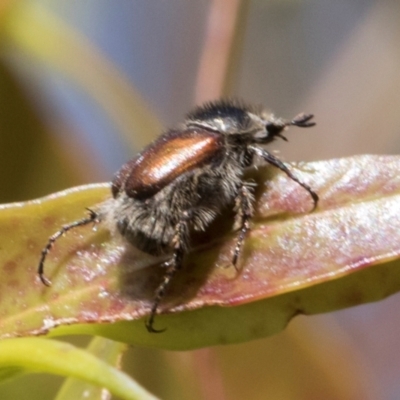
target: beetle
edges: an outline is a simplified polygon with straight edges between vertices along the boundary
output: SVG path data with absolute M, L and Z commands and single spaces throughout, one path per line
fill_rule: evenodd
M 175 274 L 182 268 L 185 254 L 189 253 L 191 232 L 205 230 L 225 206 L 233 206 L 235 213 L 235 226 L 239 231 L 232 257 L 232 265 L 236 268 L 254 210 L 254 182 L 245 180 L 244 173 L 246 169 L 255 165 L 256 160 L 260 159 L 280 169 L 309 193 L 313 202 L 313 210 L 317 207 L 318 195 L 305 183 L 298 179 L 288 166 L 263 147 L 278 138 L 287 140 L 282 132 L 291 126 L 306 128 L 314 126 L 313 114 L 300 114 L 289 121 L 276 117 L 261 107 L 248 106 L 237 100 L 220 100 L 204 104 L 188 113 L 185 121 L 173 129 L 169 129 L 134 158 L 123 165 L 113 178 L 111 185 L 112 197 L 96 210 L 89 210 L 89 216 L 64 226 L 49 238 L 47 245 L 42 250 L 37 273 L 44 285 L 50 285 L 50 281 L 44 276 L 44 262 L 55 241 L 69 230 L 86 224 L 107 221 L 131 244 L 142 251 L 155 256 L 166 254 L 171 256 L 164 264 L 166 268 L 164 276 L 155 292 L 146 326 L 148 332 L 163 332 L 154 327 L 154 321 L 160 304 Z

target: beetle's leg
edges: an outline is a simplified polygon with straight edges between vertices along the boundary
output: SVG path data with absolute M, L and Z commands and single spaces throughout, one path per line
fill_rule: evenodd
M 294 181 L 304 188 L 309 193 L 313 200 L 314 204 L 312 211 L 316 209 L 319 199 L 318 195 L 310 187 L 310 186 L 303 182 L 298 179 L 285 164 L 273 155 L 264 149 L 255 146 L 251 146 L 250 149 L 256 154 L 262 158 L 267 162 L 273 165 L 281 170 L 285 173 Z
M 187 214 L 175 227 L 175 234 L 172 242 L 173 244 L 174 251 L 171 259 L 164 264 L 167 268 L 162 281 L 156 290 L 149 317 L 145 324 L 148 331 L 154 333 L 159 333 L 165 331 L 165 329 L 154 329 L 154 321 L 159 306 L 166 293 L 167 290 L 171 282 L 177 271 L 181 270 L 183 263 L 183 259 L 187 245 L 188 229 Z
M 51 286 L 51 281 L 44 276 L 44 263 L 46 258 L 54 244 L 60 237 L 70 230 L 77 227 L 86 225 L 90 223 L 94 223 L 99 222 L 99 215 L 94 210 L 88 209 L 89 213 L 89 217 L 87 217 L 64 226 L 50 237 L 46 246 L 42 250 L 37 272 L 42 283 L 47 286 Z
M 243 247 L 244 241 L 247 233 L 250 229 L 250 220 L 253 214 L 253 206 L 254 198 L 251 187 L 245 184 L 243 184 L 240 188 L 237 196 L 235 200 L 235 208 L 238 227 L 240 230 L 239 237 L 238 237 L 234 251 L 232 262 L 233 266 L 237 269 L 237 262 Z

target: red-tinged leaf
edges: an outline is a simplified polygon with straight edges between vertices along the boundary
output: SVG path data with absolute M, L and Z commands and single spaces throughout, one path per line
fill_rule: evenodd
M 50 288 L 44 286 L 35 275 L 40 252 L 50 235 L 63 224 L 84 217 L 85 207 L 91 207 L 109 197 L 108 185 L 91 185 L 66 191 L 32 202 L 3 206 L 0 210 L 0 235 L 2 239 L 0 250 L 0 333 L 2 337 L 45 333 L 53 327 L 52 334 L 79 333 L 100 334 L 114 339 L 142 345 L 180 349 L 247 340 L 281 331 L 294 315 L 326 312 L 384 298 L 400 289 L 400 273 L 396 261 L 400 252 L 400 158 L 391 156 L 361 156 L 352 158 L 311 163 L 294 169 L 297 176 L 309 184 L 321 197 L 317 210 L 311 213 L 312 201 L 307 191 L 281 173 L 273 175 L 274 168 L 261 168 L 252 175 L 257 182 L 257 212 L 240 261 L 240 272 L 230 266 L 236 235 L 230 232 L 231 217 L 225 215 L 196 242 L 204 244 L 191 252 L 161 308 L 170 314 L 156 317 L 156 328 L 168 328 L 163 334 L 148 334 L 142 321 L 130 322 L 148 314 L 154 292 L 165 270 L 159 267 L 160 261 L 129 246 L 120 238 L 111 236 L 106 227 L 101 224 L 95 233 L 90 226 L 75 229 L 57 242 L 46 261 L 46 275 L 54 282 Z

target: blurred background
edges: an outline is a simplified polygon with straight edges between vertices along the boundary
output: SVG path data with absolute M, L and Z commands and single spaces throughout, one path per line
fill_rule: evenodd
M 184 0 L 122 1 L 90 0 L 80 1 L 40 0 L 21 1 L 1 0 L 0 5 L 0 199 L 4 203 L 36 198 L 71 186 L 98 181 L 108 181 L 116 170 L 165 128 L 178 122 L 193 105 L 225 95 L 233 95 L 252 103 L 264 104 L 280 116 L 290 118 L 302 111 L 315 113 L 318 126 L 311 130 L 288 133 L 290 144 L 276 142 L 274 147 L 286 161 L 312 161 L 367 153 L 394 154 L 400 153 L 400 48 L 396 40 L 400 37 L 400 3 L 388 0 L 320 1 L 281 0 L 277 1 L 201 0 L 189 2 Z M 372 399 L 395 400 L 400 399 L 399 294 L 384 301 L 320 316 L 298 317 L 279 335 L 250 343 L 186 352 L 170 352 L 133 348 L 123 358 L 124 369 L 162 399 L 271 399 L 275 400 L 322 399 Z M 53 399 L 62 380 L 51 376 L 26 376 L 0 386 L 0 399 L 21 399 Z

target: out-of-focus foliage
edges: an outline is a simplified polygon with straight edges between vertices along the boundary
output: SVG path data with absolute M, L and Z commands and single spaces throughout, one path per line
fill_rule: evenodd
M 85 381 L 71 377 L 66 379 L 55 400 L 64 400 L 77 399 L 83 397 L 89 400 L 96 400 L 101 398 L 101 400 L 108 400 L 112 394 L 102 387 L 93 385 Z M 87 351 L 104 361 L 118 368 L 120 368 L 121 355 L 126 351 L 126 345 L 116 342 L 95 337 L 87 348 Z M 129 392 L 129 388 L 126 387 L 127 391 Z
M 34 338 L 19 338 L 0 342 L 0 369 L 6 371 L 0 375 L 10 378 L 10 369 L 22 368 L 26 373 L 45 372 L 60 375 L 70 376 L 104 387 L 117 396 L 129 400 L 156 400 L 156 398 L 144 390 L 126 375 L 102 360 L 90 353 L 99 352 L 104 358 L 111 357 L 111 361 L 115 362 L 118 358 L 114 354 L 122 351 L 121 346 L 108 343 L 111 348 L 116 347 L 110 354 L 100 350 L 105 347 L 105 343 L 94 343 L 90 351 L 84 351 L 64 342 Z M 92 399 L 101 399 L 101 391 L 91 392 L 86 388 L 74 386 L 72 384 L 65 388 L 60 394 L 61 399 L 70 392 L 79 391 L 81 397 L 88 398 L 89 392 Z

